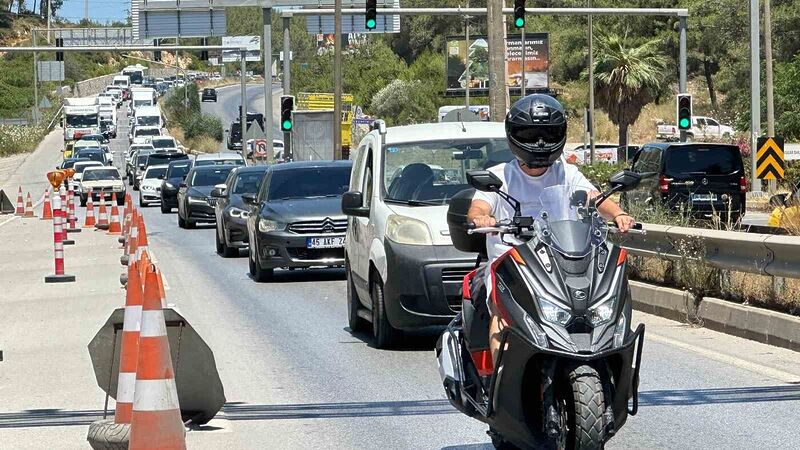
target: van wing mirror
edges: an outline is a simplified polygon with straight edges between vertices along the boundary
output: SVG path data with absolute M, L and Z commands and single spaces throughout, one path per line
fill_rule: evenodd
M 622 192 L 629 191 L 637 187 L 640 183 L 643 177 L 642 174 L 626 169 L 616 173 L 609 179 L 609 183 L 613 191 L 618 192 Z
M 342 209 L 343 213 L 349 216 L 364 217 L 369 217 L 370 212 L 369 208 L 363 206 L 363 196 L 362 192 L 356 191 L 348 191 L 343 194 L 342 199 Z
M 503 184 L 501 180 L 492 172 L 484 170 L 475 170 L 471 171 L 467 171 L 466 175 L 469 185 L 480 191 L 487 192 L 493 192 L 499 190 Z

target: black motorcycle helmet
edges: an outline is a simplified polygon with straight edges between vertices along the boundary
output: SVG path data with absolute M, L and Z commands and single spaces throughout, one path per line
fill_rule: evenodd
M 564 108 L 558 101 L 549 95 L 539 94 L 533 94 L 520 99 L 512 106 L 505 119 L 505 128 L 511 151 L 517 159 L 528 167 L 535 168 L 549 167 L 562 156 L 567 136 L 567 122 Z

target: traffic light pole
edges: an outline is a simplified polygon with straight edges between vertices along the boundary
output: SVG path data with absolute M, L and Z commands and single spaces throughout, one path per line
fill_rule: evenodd
M 33 79 L 34 93 L 33 118 L 35 123 L 38 124 L 40 115 L 39 113 L 38 78 L 38 53 L 34 51 L 33 54 Z M 34 47 L 38 46 L 37 45 L 37 34 L 38 34 L 35 30 L 32 34 L 32 42 Z
M 246 72 L 246 63 L 247 51 L 242 49 L 241 54 L 240 80 L 241 84 L 241 97 L 240 120 L 241 150 L 242 157 L 245 162 L 245 166 L 247 164 L 246 135 L 247 131 L 247 104 L 246 79 L 247 81 Z M 271 149 L 270 145 L 267 150 Z
M 334 118 L 334 128 L 333 132 L 334 140 L 334 160 L 338 160 L 342 159 L 342 144 L 341 127 L 342 119 L 341 115 L 342 107 L 342 57 L 341 53 L 342 49 L 341 41 L 342 35 L 342 0 L 335 0 L 334 28 Z
M 274 163 L 274 148 L 273 144 L 274 134 L 273 107 L 272 82 L 272 29 L 271 16 L 272 8 L 263 8 L 262 12 L 263 24 L 263 45 L 264 49 L 263 53 L 264 69 L 264 108 L 265 132 L 267 143 L 267 160 L 268 164 Z
M 761 131 L 760 78 L 760 17 L 759 0 L 750 0 L 750 37 L 751 81 L 751 163 L 752 167 L 751 182 L 751 192 L 761 192 L 761 181 L 757 177 L 757 141 Z
M 687 70 L 686 66 L 687 42 L 687 30 L 686 17 L 679 17 L 679 51 L 680 55 L 679 60 L 679 94 L 687 93 Z M 680 142 L 686 142 L 687 138 L 687 132 L 684 130 L 680 130 Z
M 291 95 L 291 43 L 290 34 L 291 16 L 283 16 L 283 87 L 284 95 Z M 286 161 L 291 157 L 291 131 L 284 131 L 283 135 L 284 141 L 283 159 Z

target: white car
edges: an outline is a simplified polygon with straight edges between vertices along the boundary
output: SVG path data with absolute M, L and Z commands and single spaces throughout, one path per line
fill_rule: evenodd
M 81 206 L 85 206 L 90 192 L 94 199 L 99 199 L 103 196 L 110 200 L 113 193 L 117 193 L 117 201 L 118 205 L 123 205 L 125 200 L 125 188 L 118 169 L 114 167 L 103 166 L 101 167 L 90 167 L 85 169 L 79 186 L 80 194 Z
M 159 151 L 176 152 L 180 152 L 180 147 L 177 141 L 174 137 L 168 136 L 160 136 L 156 137 L 152 137 L 150 140 L 150 143 L 155 150 Z
M 74 164 L 72 168 L 76 171 L 71 180 L 71 184 L 74 191 L 77 192 L 79 191 L 79 185 L 83 175 L 84 170 L 89 167 L 106 167 L 102 163 L 95 161 L 79 161 Z
M 345 261 L 348 284 L 348 308 L 349 326 L 354 331 L 372 329 L 378 348 L 390 347 L 397 339 L 399 330 L 417 330 L 449 323 L 461 307 L 460 291 L 463 277 L 475 267 L 475 255 L 458 251 L 453 245 L 446 220 L 449 200 L 469 187 L 466 178 L 466 170 L 487 168 L 512 160 L 503 124 L 484 122 L 450 122 L 386 128 L 379 120 L 373 130 L 363 138 L 350 158 L 354 161 L 349 191 L 342 197 L 342 210 L 349 216 L 345 244 Z
M 147 143 L 135 143 L 130 145 L 128 152 L 125 158 L 126 164 L 131 162 L 134 155 L 137 150 L 144 149 L 151 151 L 156 151 L 151 144 Z
M 156 202 L 160 203 L 160 188 L 169 165 L 156 165 L 147 167 L 139 184 L 139 203 L 140 207 L 145 207 L 151 203 Z

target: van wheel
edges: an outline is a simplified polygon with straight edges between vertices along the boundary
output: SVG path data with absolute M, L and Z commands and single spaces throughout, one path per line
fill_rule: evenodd
M 380 349 L 386 349 L 391 347 L 398 339 L 400 331 L 392 327 L 386 314 L 384 291 L 383 284 L 378 278 L 372 282 L 371 291 L 372 302 L 373 332 L 376 347 Z
M 352 275 L 349 264 L 349 261 L 346 265 L 347 287 L 347 291 L 346 295 L 347 299 L 348 319 L 348 325 L 352 333 L 353 332 L 358 332 L 367 329 L 367 322 L 362 318 L 358 316 L 358 311 L 361 305 L 352 279 Z

